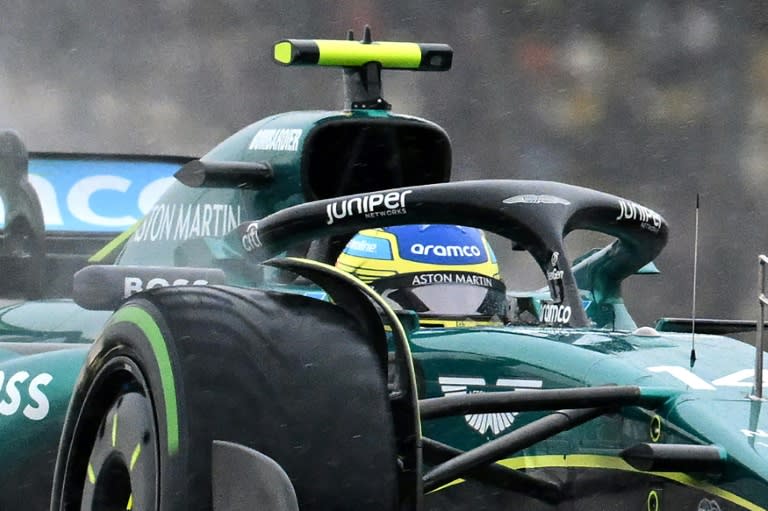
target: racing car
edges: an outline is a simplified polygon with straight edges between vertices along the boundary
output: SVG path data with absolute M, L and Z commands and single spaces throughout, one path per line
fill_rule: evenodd
M 624 302 L 621 283 L 631 275 L 657 272 L 653 263 L 668 239 L 667 222 L 657 211 L 628 199 L 571 184 L 531 180 L 451 181 L 451 142 L 443 128 L 424 119 L 392 112 L 381 87 L 381 70 L 447 71 L 453 54 L 448 45 L 373 41 L 367 28 L 362 41 L 289 39 L 274 44 L 276 63 L 343 67 L 346 98 L 343 110 L 282 112 L 247 126 L 200 158 L 182 162 L 171 185 L 141 220 L 91 254 L 82 253 L 62 271 L 73 272 L 70 297 L 46 275 L 61 253 L 44 251 L 43 214 L 28 174 L 26 151 L 15 133 L 4 132 L 0 192 L 6 209 L 1 251 L 5 279 L 13 279 L 11 302 L 0 310 L 0 450 L 5 467 L 0 480 L 0 509 L 103 510 L 379 509 L 384 510 L 459 509 L 766 509 L 768 505 L 768 418 L 762 408 L 762 350 L 722 334 L 761 327 L 763 322 L 669 318 L 638 328 Z M 501 291 L 510 309 L 504 322 L 451 318 L 452 324 L 437 324 L 416 308 L 398 307 L 386 292 L 336 265 L 355 237 L 368 231 L 373 253 L 394 226 L 461 225 L 505 238 L 504 249 L 532 257 L 541 287 Z M 575 230 L 597 231 L 610 239 L 606 246 L 573 256 L 567 252 L 565 237 Z M 444 283 L 470 277 L 446 270 L 429 278 Z

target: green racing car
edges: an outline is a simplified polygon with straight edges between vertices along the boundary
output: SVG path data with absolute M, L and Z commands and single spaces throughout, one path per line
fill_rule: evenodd
M 0 256 L 5 270 L 0 325 L 0 448 L 5 465 L 0 482 L 0 509 L 115 510 L 533 509 L 755 510 L 768 508 L 768 414 L 762 411 L 762 350 L 723 334 L 763 326 L 747 321 L 667 318 L 638 328 L 623 301 L 622 282 L 631 275 L 658 272 L 653 263 L 667 241 L 668 227 L 660 213 L 627 199 L 580 186 L 537 180 L 451 181 L 451 142 L 442 127 L 421 118 L 393 113 L 382 94 L 381 70 L 447 71 L 453 55 L 448 45 L 373 41 L 367 29 L 363 40 L 283 40 L 272 48 L 277 64 L 342 67 L 347 101 L 342 110 L 282 112 L 245 127 L 199 159 L 29 155 L 14 132 L 0 133 L 0 194 L 6 211 Z M 36 170 L 63 162 L 91 175 L 107 162 L 117 169 L 154 165 L 141 186 L 164 192 L 142 213 L 82 215 L 114 229 L 117 217 L 131 224 L 113 238 L 111 229 L 46 229 Z M 536 286 L 517 289 L 505 284 L 503 250 L 528 256 Z M 569 255 L 564 238 L 573 231 L 594 231 L 609 239 L 605 247 Z M 484 232 L 506 240 L 492 247 Z

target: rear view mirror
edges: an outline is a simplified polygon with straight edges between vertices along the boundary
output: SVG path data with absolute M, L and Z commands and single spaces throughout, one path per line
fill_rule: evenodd
M 0 134 L 0 197 L 3 203 L 4 220 L 0 237 L 0 269 L 4 277 L 0 282 L 0 297 L 38 298 L 42 294 L 45 259 L 45 228 L 42 210 L 37 194 L 28 181 L 28 154 L 26 148 L 16 132 L 3 130 Z

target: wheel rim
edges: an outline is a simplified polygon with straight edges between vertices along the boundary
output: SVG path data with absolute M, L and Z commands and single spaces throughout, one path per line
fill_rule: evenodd
M 158 444 L 156 421 L 151 400 L 142 374 L 134 362 L 126 357 L 120 356 L 108 361 L 92 382 L 92 390 L 84 402 L 78 426 L 73 439 L 73 452 L 75 459 L 70 460 L 70 467 L 82 467 L 81 476 L 69 481 L 78 488 L 65 489 L 64 493 L 76 498 L 76 494 L 80 493 L 79 504 L 73 507 L 82 511 L 143 511 L 156 509 L 159 495 Z M 75 503 L 68 497 L 69 504 Z M 87 463 L 82 462 L 87 455 Z
M 89 457 L 81 508 L 84 511 L 139 510 L 152 509 L 156 495 L 156 467 L 155 462 L 156 438 L 150 401 L 146 396 L 138 392 L 128 392 L 117 397 L 100 424 L 98 433 Z

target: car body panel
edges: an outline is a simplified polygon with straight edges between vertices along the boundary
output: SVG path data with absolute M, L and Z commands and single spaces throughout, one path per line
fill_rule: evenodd
M 0 456 L 4 461 L 3 475 L 0 479 L 0 506 L 4 509 L 45 509 L 49 502 L 55 461 L 61 433 L 72 392 L 89 348 L 88 344 L 72 344 L 64 346 L 46 342 L 31 350 L 28 343 L 10 343 L 0 342 L 0 379 L 2 383 L 0 395 Z M 47 347 L 52 350 L 34 352 Z

